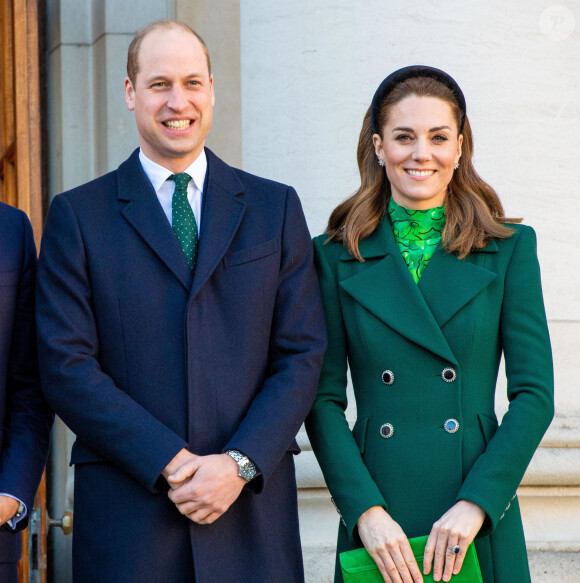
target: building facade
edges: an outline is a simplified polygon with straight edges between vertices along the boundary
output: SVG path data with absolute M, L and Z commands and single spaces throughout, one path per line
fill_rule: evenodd
M 580 376 L 580 262 L 574 253 L 576 217 L 580 216 L 580 189 L 575 170 L 580 161 L 580 0 L 554 4 L 540 0 L 514 2 L 457 0 L 440 3 L 424 0 L 413 3 L 332 1 L 230 0 L 46 0 L 47 129 L 48 191 L 53 196 L 115 168 L 138 144 L 135 124 L 123 101 L 126 50 L 135 31 L 154 18 L 181 19 L 195 28 L 209 45 L 216 93 L 214 123 L 208 145 L 231 165 L 296 186 L 313 236 L 323 231 L 331 209 L 357 188 L 356 147 L 362 119 L 375 88 L 389 72 L 408 64 L 429 64 L 450 72 L 463 88 L 476 141 L 475 162 L 478 171 L 499 193 L 509 216 L 520 216 L 536 229 L 556 372 L 556 416 L 519 489 L 534 583 L 562 581 L 575 582 L 580 579 Z M 298 436 L 303 452 L 297 459 L 301 526 L 308 581 L 323 583 L 332 580 L 337 517 L 303 430 Z M 49 476 L 49 514 L 54 517 L 74 508 L 68 454 L 74 438 L 61 423 L 55 429 Z M 59 583 L 70 582 L 70 537 L 54 529 L 48 557 L 48 578 Z M 507 401 L 500 396 L 496 404 L 499 417 L 507 409 Z M 503 379 L 498 394 L 505 394 Z

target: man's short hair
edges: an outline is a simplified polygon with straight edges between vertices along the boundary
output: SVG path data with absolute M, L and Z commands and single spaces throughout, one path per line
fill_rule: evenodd
M 188 25 L 182 22 L 166 19 L 158 19 L 148 24 L 144 27 L 137 31 L 129 46 L 127 62 L 127 74 L 134 88 L 139 70 L 139 63 L 138 59 L 142 40 L 150 33 L 159 29 L 163 29 L 180 28 L 192 34 L 198 39 L 202 46 L 203 51 L 206 57 L 209 75 L 211 77 L 211 65 L 209 51 L 203 39 Z

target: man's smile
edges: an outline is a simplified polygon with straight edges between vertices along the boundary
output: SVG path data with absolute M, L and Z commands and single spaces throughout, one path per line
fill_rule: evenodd
M 164 125 L 170 129 L 181 130 L 187 129 L 191 125 L 192 121 L 191 119 L 187 119 L 183 120 L 172 120 L 163 122 L 163 126 Z

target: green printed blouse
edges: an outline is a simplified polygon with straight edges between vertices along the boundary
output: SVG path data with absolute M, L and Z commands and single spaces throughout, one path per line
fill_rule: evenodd
M 415 282 L 418 283 L 423 272 L 441 239 L 445 221 L 445 205 L 425 210 L 414 210 L 405 208 L 397 204 L 391 196 L 388 207 L 388 213 L 395 239 L 404 259 Z

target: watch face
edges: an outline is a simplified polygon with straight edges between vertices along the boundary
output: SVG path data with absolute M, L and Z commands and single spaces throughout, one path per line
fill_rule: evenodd
M 239 470 L 240 476 L 249 481 L 254 477 L 256 473 L 255 469 L 249 460 L 247 460 L 244 462 L 239 464 Z

